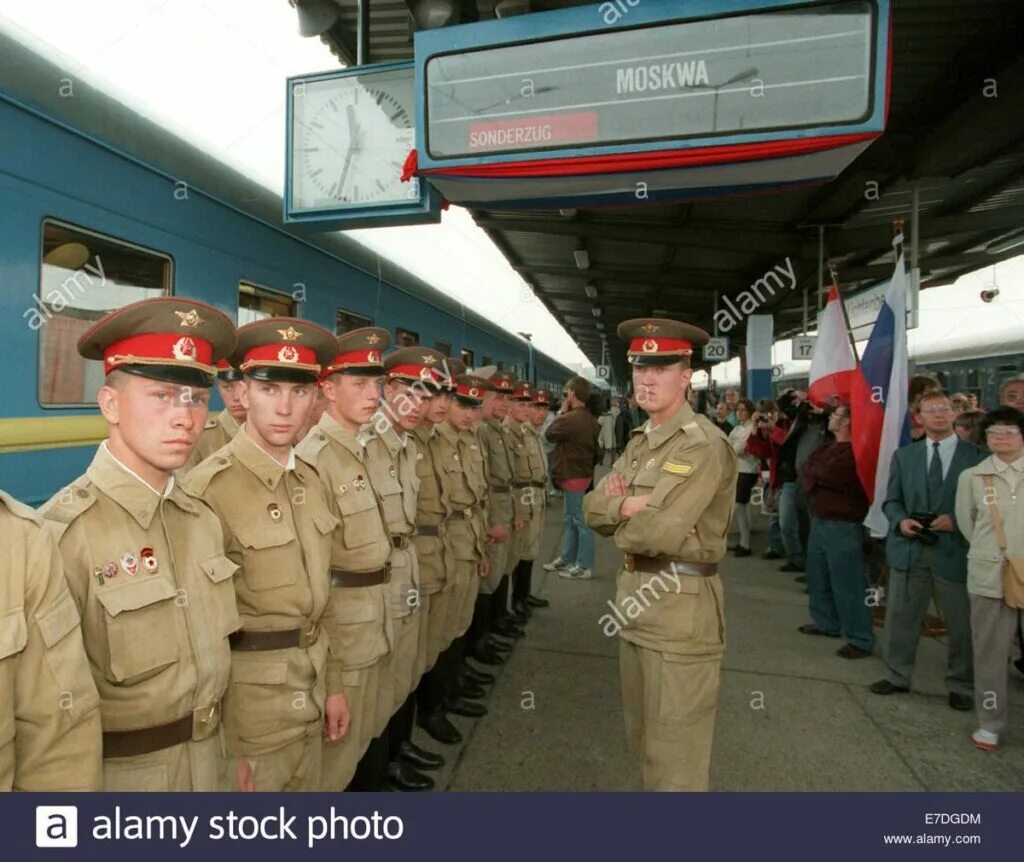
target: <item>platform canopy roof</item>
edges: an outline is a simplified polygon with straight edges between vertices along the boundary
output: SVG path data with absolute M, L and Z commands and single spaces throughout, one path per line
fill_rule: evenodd
M 798 279 L 796 290 L 777 293 L 761 311 L 774 313 L 776 338 L 802 331 L 804 288 L 810 292 L 811 324 L 818 299 L 819 226 L 823 226 L 824 257 L 836 265 L 843 292 L 854 292 L 892 275 L 892 221 L 910 218 L 914 188 L 919 198 L 919 261 L 922 289 L 949 283 L 963 274 L 1024 252 L 1024 51 L 1024 1 L 1009 0 L 895 0 L 890 115 L 886 133 L 865 150 L 837 179 L 826 185 L 753 197 L 624 208 L 537 211 L 473 210 L 475 219 L 595 364 L 602 360 L 602 323 L 613 355 L 621 355 L 614 333 L 620 320 L 644 314 L 676 316 L 711 329 L 715 294 L 734 297 L 788 256 Z M 412 58 L 417 7 L 448 0 L 371 1 L 364 63 Z M 355 64 L 359 0 L 313 0 L 338 6 L 338 18 L 322 36 L 345 65 Z M 493 18 L 497 0 L 451 0 L 459 23 Z M 583 3 L 560 0 L 510 0 L 510 7 L 538 12 Z M 587 250 L 590 268 L 579 270 L 574 252 Z M 743 344 L 743 329 L 732 332 L 735 344 Z M 587 297 L 586 285 L 596 288 L 597 298 Z

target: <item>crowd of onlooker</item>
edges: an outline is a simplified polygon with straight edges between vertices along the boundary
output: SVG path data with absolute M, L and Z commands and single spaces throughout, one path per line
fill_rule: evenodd
M 729 388 L 719 401 L 713 392 L 692 393 L 691 406 L 709 417 L 727 436 L 739 459 L 734 526 L 739 537 L 731 551 L 740 558 L 751 555 L 751 507 L 756 504 L 769 519 L 768 546 L 762 558 L 783 560 L 780 571 L 793 573 L 807 591 L 811 622 L 798 628 L 806 635 L 846 639 L 836 654 L 849 660 L 871 656 L 876 646 L 875 623 L 884 620 L 878 640 L 886 675 L 870 687 L 879 696 L 909 692 L 920 636 L 944 629 L 948 648 L 946 683 L 950 708 L 976 711 L 978 726 L 971 739 L 978 748 L 994 750 L 1007 723 L 1007 697 L 1010 662 L 1024 675 L 1024 642 L 1019 609 L 1024 606 L 1024 380 L 1024 375 L 1005 380 L 999 389 L 999 404 L 987 410 L 974 394 L 945 394 L 935 379 L 922 374 L 911 379 L 909 389 L 911 443 L 898 449 L 892 458 L 888 488 L 878 490 L 890 529 L 884 539 L 872 539 L 863 525 L 870 506 L 858 475 L 851 439 L 850 406 L 843 403 L 824 409 L 809 402 L 804 391 L 790 390 L 755 405 Z M 939 615 L 928 615 L 933 600 Z

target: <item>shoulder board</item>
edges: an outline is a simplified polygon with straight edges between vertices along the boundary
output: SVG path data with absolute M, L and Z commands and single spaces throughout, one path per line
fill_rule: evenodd
M 231 464 L 230 458 L 218 450 L 190 470 L 184 475 L 178 477 L 183 490 L 191 496 L 201 498 L 206 491 L 210 483 L 217 474 L 229 468 Z
M 42 518 L 40 514 L 29 506 L 19 501 L 5 492 L 0 491 L 0 505 L 5 506 L 10 513 L 16 517 L 32 522 L 38 525 L 42 523 Z
M 317 427 L 315 425 L 295 448 L 296 457 L 311 465 L 315 466 L 320 453 L 327 444 L 327 437 L 325 433 Z
M 681 430 L 685 433 L 688 438 L 706 441 L 716 433 L 720 436 L 724 436 L 721 431 L 715 426 L 705 417 L 698 415 L 692 420 L 682 425 Z
M 59 491 L 48 501 L 40 507 L 39 511 L 45 520 L 60 524 L 69 525 L 96 502 L 96 496 L 88 479 L 81 477 Z
M 218 421 L 216 416 L 208 419 L 204 426 L 204 430 L 210 430 L 214 429 L 218 427 Z

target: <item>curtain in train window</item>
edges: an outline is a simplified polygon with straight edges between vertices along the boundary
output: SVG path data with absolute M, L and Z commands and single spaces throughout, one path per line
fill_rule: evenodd
M 437 338 L 434 342 L 434 348 L 446 356 L 452 356 L 452 347 L 451 343 Z
M 244 281 L 239 283 L 239 296 L 237 322 L 239 327 L 255 321 L 272 317 L 283 317 L 295 316 L 296 310 L 296 301 L 289 295 L 278 292 Z
M 414 346 L 419 344 L 419 334 L 413 331 L 400 328 L 395 328 L 396 338 L 395 346 L 399 348 Z
M 25 316 L 29 327 L 39 333 L 38 374 L 38 398 L 41 406 L 75 406 L 93 404 L 104 379 L 102 362 L 82 359 L 77 352 L 77 341 L 82 334 L 107 313 L 130 303 L 170 293 L 172 281 L 172 262 L 169 256 L 73 226 L 48 220 L 43 223 L 40 281 L 38 292 Z
M 474 351 L 464 348 L 461 351 L 461 358 L 468 368 L 474 367 Z
M 373 318 L 338 308 L 336 318 L 336 335 L 340 335 L 356 329 L 373 326 Z

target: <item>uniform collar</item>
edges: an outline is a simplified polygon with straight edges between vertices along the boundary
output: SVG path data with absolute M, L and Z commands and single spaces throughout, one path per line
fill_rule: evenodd
M 393 423 L 389 417 L 381 411 L 377 412 L 371 422 L 371 424 L 377 435 L 385 444 L 393 456 L 399 454 L 405 447 L 408 441 L 408 433 L 403 430 Z
M 644 432 L 647 436 L 648 444 L 652 449 L 658 447 L 685 426 L 694 423 L 696 415 L 688 403 L 684 401 L 683 406 L 665 421 L 656 427 L 651 427 L 650 418 L 641 429 L 636 429 L 633 433 Z
M 224 408 L 218 415 L 216 419 L 217 423 L 232 437 L 239 431 L 240 425 L 227 408 Z
M 287 465 L 283 465 L 275 458 L 260 447 L 256 442 L 251 439 L 245 431 L 245 426 L 241 426 L 240 433 L 236 434 L 229 444 L 230 450 L 240 463 L 256 476 L 260 482 L 275 491 L 286 471 L 295 471 L 295 460 L 294 447 L 290 450 Z
M 198 514 L 198 509 L 175 481 L 173 475 L 169 475 L 166 487 L 162 495 L 133 471 L 121 462 L 108 450 L 107 441 L 103 441 L 98 448 L 92 462 L 86 472 L 86 476 L 97 488 L 131 514 L 143 529 L 148 529 L 162 500 L 170 500 L 183 510 L 191 514 Z
M 521 431 L 521 423 L 512 418 L 511 413 L 502 420 L 505 427 L 515 432 Z
M 461 434 L 447 419 L 443 422 L 438 424 L 436 427 L 441 435 L 450 442 L 454 444 L 457 444 L 461 438 Z
M 417 427 L 412 433 L 421 441 L 425 443 L 427 442 L 437 434 L 437 424 L 429 426 L 422 425 Z
M 326 410 L 322 415 L 317 426 L 325 435 L 334 440 L 348 450 L 359 459 L 363 458 L 364 441 L 347 430 L 331 416 Z M 363 429 L 356 433 L 361 434 Z

